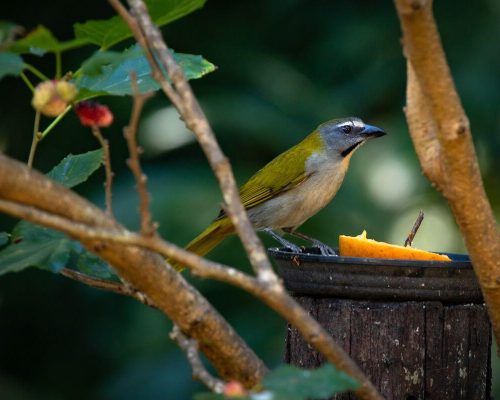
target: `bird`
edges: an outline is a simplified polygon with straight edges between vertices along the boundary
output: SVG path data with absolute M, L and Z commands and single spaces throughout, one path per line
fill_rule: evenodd
M 386 135 L 383 129 L 364 123 L 359 117 L 333 119 L 321 124 L 302 141 L 276 157 L 251 177 L 239 190 L 240 199 L 255 230 L 267 233 L 289 251 L 301 253 L 300 247 L 282 237 L 282 232 L 312 242 L 313 247 L 317 247 L 322 255 L 336 255 L 335 251 L 320 241 L 300 233 L 296 229 L 328 204 L 334 198 L 344 179 L 353 153 L 368 140 Z M 224 210 L 220 210 L 216 219 L 184 248 L 200 256 L 204 256 L 236 231 Z M 178 270 L 182 270 L 184 265 L 169 259 L 171 265 Z

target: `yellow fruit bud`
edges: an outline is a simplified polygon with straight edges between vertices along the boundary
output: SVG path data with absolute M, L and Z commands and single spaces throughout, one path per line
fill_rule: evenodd
M 49 103 L 52 98 L 56 93 L 54 85 L 52 81 L 44 81 L 37 85 L 34 92 L 32 100 L 32 106 L 37 110 L 41 111 L 44 106 Z
M 51 117 L 55 117 L 61 114 L 67 107 L 70 102 L 76 97 L 78 90 L 74 84 L 66 81 L 58 81 L 52 80 L 42 82 L 36 86 L 32 100 L 32 105 L 36 110 L 41 112 L 44 115 Z
M 78 90 L 76 86 L 74 84 L 67 81 L 58 81 L 56 84 L 56 90 L 59 95 L 64 101 L 69 102 L 73 101 L 77 95 L 78 94 Z

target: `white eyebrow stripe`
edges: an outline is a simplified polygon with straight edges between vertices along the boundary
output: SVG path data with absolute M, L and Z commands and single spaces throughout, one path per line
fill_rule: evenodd
M 339 127 L 350 126 L 358 127 L 360 128 L 364 128 L 364 126 L 365 126 L 363 122 L 355 120 L 350 121 L 346 122 L 345 122 L 339 125 Z

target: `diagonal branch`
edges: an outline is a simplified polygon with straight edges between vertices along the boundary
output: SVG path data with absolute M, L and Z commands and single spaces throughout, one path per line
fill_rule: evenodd
M 312 317 L 286 292 L 282 286 L 270 285 L 266 282 L 252 277 L 240 271 L 205 259 L 167 242 L 157 236 L 147 237 L 124 230 L 102 229 L 91 228 L 85 225 L 72 222 L 62 217 L 50 214 L 35 208 L 0 199 L 0 210 L 24 219 L 60 230 L 76 238 L 86 237 L 95 241 L 104 241 L 143 247 L 154 251 L 168 258 L 176 258 L 189 268 L 197 275 L 222 281 L 241 288 L 258 298 L 282 316 L 300 331 L 304 338 L 321 352 L 329 362 L 333 363 L 339 368 L 360 381 L 363 386 L 355 392 L 362 399 L 381 399 L 379 394 L 359 368 L 320 325 L 316 320 Z
M 344 351 L 308 313 L 299 306 L 285 291 L 278 277 L 274 272 L 268 259 L 263 246 L 252 227 L 241 201 L 230 163 L 222 152 L 207 119 L 181 69 L 177 64 L 163 39 L 159 30 L 152 21 L 143 0 L 128 0 L 132 15 L 116 0 L 108 0 L 129 25 L 137 40 L 145 50 L 155 54 L 155 59 L 150 65 L 154 76 L 178 110 L 187 126 L 196 136 L 219 182 L 228 215 L 242 241 L 244 247 L 257 277 L 257 281 L 252 281 L 254 294 L 296 326 L 306 339 L 320 351 L 331 362 L 360 381 L 363 386 L 355 392 L 362 399 L 377 399 L 381 398 L 374 386 Z M 167 71 L 172 84 L 167 80 L 158 64 Z M 208 274 L 214 270 L 202 272 Z
M 220 148 L 207 119 L 181 69 L 177 64 L 165 43 L 158 28 L 152 21 L 143 0 L 130 0 L 129 4 L 132 11 L 132 15 L 116 0 L 109 0 L 111 4 L 129 25 L 136 39 L 145 50 L 155 54 L 156 58 L 150 65 L 153 72 L 153 76 L 178 110 L 187 126 L 196 136 L 207 157 L 220 185 L 229 216 L 237 232 L 241 239 L 253 267 L 260 279 L 267 280 L 271 284 L 278 284 L 278 278 L 273 272 L 264 247 L 253 229 L 245 210 L 240 200 L 239 193 L 230 164 Z M 169 83 L 159 67 L 158 63 L 167 71 L 172 84 Z

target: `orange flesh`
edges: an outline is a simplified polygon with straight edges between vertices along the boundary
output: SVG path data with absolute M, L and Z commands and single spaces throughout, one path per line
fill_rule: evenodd
M 389 244 L 384 242 L 378 242 L 372 239 L 367 239 L 365 230 L 363 233 L 355 237 L 339 235 L 339 250 L 340 256 L 371 258 L 396 259 L 420 260 L 451 261 L 448 256 L 434 253 L 410 247 Z

